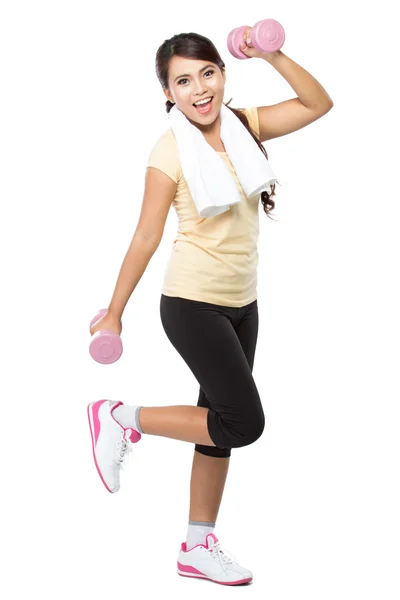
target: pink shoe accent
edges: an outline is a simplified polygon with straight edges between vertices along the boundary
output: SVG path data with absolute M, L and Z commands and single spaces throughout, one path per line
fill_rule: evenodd
M 237 585 L 247 583 L 253 580 L 249 578 L 238 580 L 231 582 L 225 582 L 217 580 L 212 579 L 199 571 L 195 568 L 187 565 L 184 565 L 178 561 L 178 569 L 179 569 L 178 573 L 181 576 L 199 578 L 204 578 L 219 584 L 226 585 Z M 181 574 L 179 571 L 184 571 Z M 185 573 L 189 573 L 186 576 Z
M 100 470 L 96 459 L 95 450 L 95 438 L 96 436 L 96 443 L 100 429 L 100 424 L 98 416 L 99 409 L 102 403 L 107 401 L 102 399 L 102 401 L 96 402 L 93 406 L 93 412 L 92 410 L 95 432 L 92 431 L 90 416 L 90 406 L 89 404 L 87 410 L 90 432 L 91 432 L 93 456 L 96 468 L 99 475 L 104 485 L 109 492 L 113 493 L 109 487 L 104 479 Z M 95 437 L 94 437 L 93 433 L 95 433 Z
M 140 432 L 136 431 L 137 430 L 132 429 L 132 432 L 130 436 L 130 440 L 132 443 L 136 443 L 137 442 L 141 439 L 141 435 Z
M 187 547 L 186 542 L 183 542 L 181 546 L 182 551 L 186 553 L 186 552 L 190 552 L 190 551 L 197 547 L 202 546 L 206 548 L 207 546 L 204 544 L 198 544 L 195 546 L 191 548 L 191 550 L 187 550 Z
M 209 533 L 206 539 L 206 544 L 198 544 L 195 546 L 191 548 L 191 550 L 187 550 L 186 542 L 184 542 L 181 544 L 181 548 L 184 553 L 189 552 L 192 550 L 197 547 L 202 546 L 208 549 L 209 548 L 208 541 L 207 541 L 209 536 L 213 536 L 211 537 L 213 538 L 215 543 L 219 541 L 218 540 L 217 536 L 213 533 L 210 534 Z
M 98 415 L 100 407 L 107 400 L 101 400 L 103 401 L 99 401 L 94 404 L 92 414 L 93 414 L 94 434 L 94 438 L 93 442 L 95 446 L 96 445 L 100 431 L 100 423 Z
M 191 566 L 185 565 L 184 565 L 178 561 L 178 567 L 180 571 L 183 571 L 189 573 L 200 575 L 204 577 L 208 577 L 206 575 L 195 568 Z
M 208 539 L 211 535 L 212 539 L 213 537 L 214 543 L 218 542 L 218 538 L 217 537 L 214 533 L 209 533 L 211 534 L 208 534 L 206 538 L 207 548 L 209 548 Z

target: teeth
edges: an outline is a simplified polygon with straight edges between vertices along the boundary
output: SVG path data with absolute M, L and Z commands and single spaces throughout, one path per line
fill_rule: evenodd
M 211 98 L 209 98 L 198 102 L 199 103 L 195 103 L 195 106 L 201 105 L 209 102 L 210 100 L 211 102 Z

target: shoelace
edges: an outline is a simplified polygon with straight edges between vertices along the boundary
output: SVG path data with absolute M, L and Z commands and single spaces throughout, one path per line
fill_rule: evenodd
M 118 441 L 116 449 L 116 464 L 122 468 L 124 467 L 124 462 L 125 460 L 125 465 L 129 463 L 129 456 L 132 451 L 132 446 L 130 440 L 130 436 L 132 433 L 132 429 L 127 429 Z
M 213 544 L 211 549 L 208 550 L 215 559 L 218 560 L 225 573 L 226 571 L 225 564 L 231 564 L 239 561 L 233 554 L 226 551 L 227 550 L 222 550 L 221 546 L 219 541 Z

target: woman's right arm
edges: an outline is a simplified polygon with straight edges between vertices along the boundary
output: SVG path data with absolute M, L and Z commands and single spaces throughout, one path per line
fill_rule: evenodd
M 141 212 L 136 230 L 121 267 L 112 298 L 107 313 L 120 320 L 123 312 L 128 301 L 146 269 L 149 262 L 158 247 L 162 237 L 168 213 L 177 189 L 177 183 L 159 169 L 148 167 L 146 171 L 145 182 L 145 188 Z

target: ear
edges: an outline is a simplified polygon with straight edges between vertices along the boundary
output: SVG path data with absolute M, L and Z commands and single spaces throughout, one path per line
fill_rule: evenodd
M 170 90 L 164 89 L 163 90 L 165 95 L 167 99 L 168 100 L 173 103 L 175 103 L 174 99 L 173 98 L 169 91 Z

